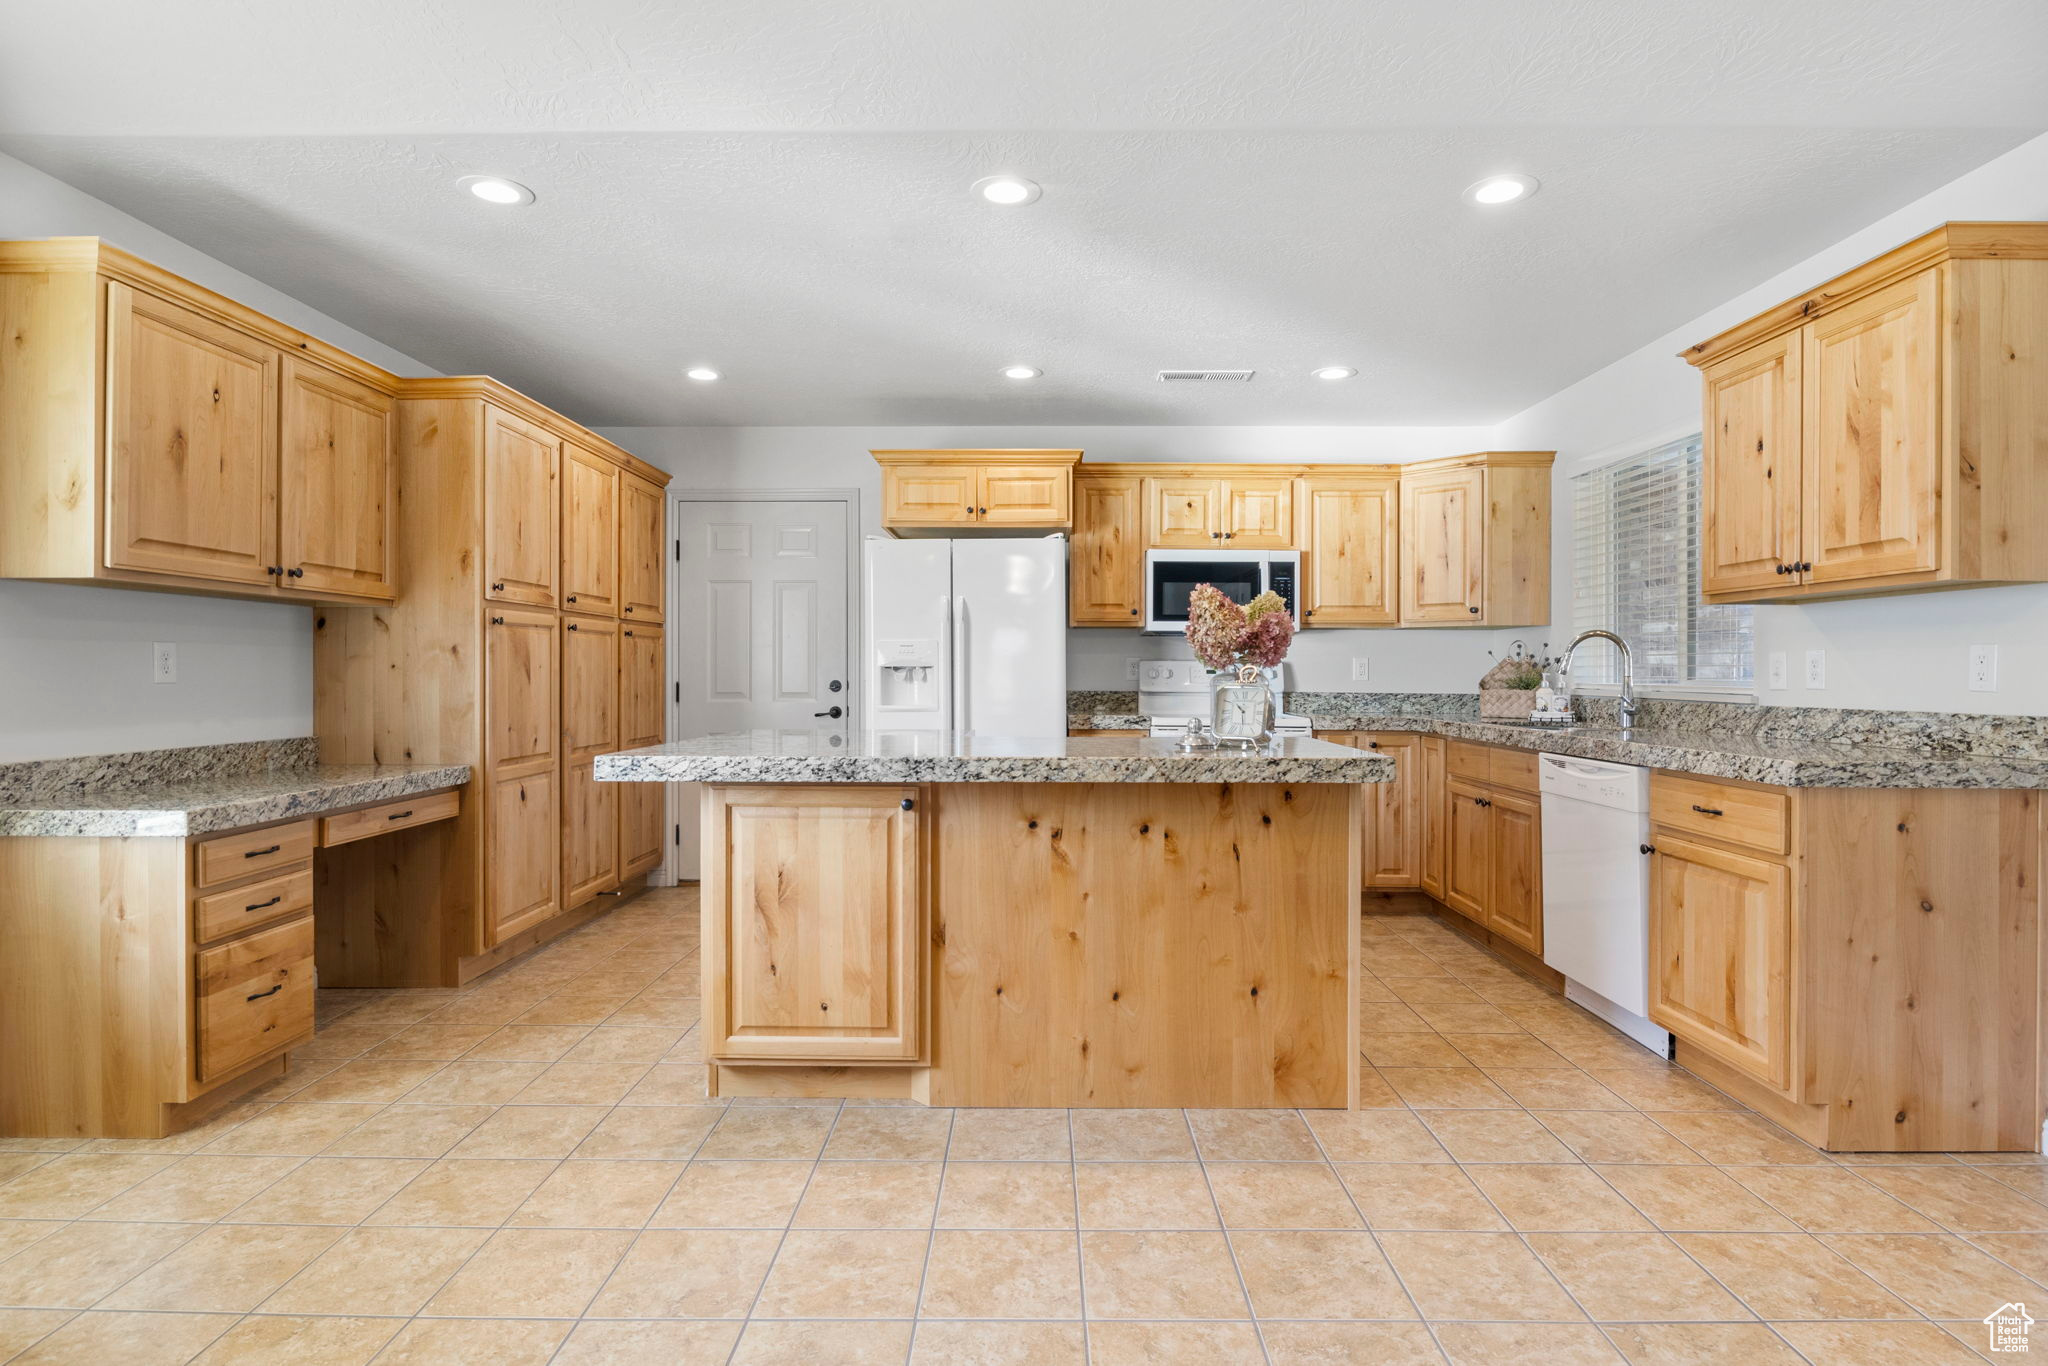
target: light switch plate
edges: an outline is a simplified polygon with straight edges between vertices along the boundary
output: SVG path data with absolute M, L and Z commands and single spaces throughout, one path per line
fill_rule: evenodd
M 1779 690 L 1787 689 L 1788 683 L 1788 663 L 1786 651 L 1773 651 L 1768 654 L 1767 675 L 1767 685 L 1770 689 Z
M 1969 647 L 1968 666 L 1968 686 L 1971 691 L 1992 692 L 1997 691 L 1998 652 L 1996 645 L 1974 645 Z
M 1821 690 L 1825 688 L 1825 650 L 1808 650 L 1806 654 L 1806 670 L 1805 675 L 1806 687 L 1811 690 Z
M 1351 681 L 1363 683 L 1368 681 L 1369 674 L 1368 657 L 1353 657 L 1351 661 Z
M 152 645 L 152 682 L 156 684 L 173 684 L 177 682 L 178 674 L 177 647 L 175 643 L 158 642 Z

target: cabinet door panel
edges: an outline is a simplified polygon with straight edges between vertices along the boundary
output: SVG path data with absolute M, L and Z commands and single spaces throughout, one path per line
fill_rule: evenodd
M 1362 747 L 1395 761 L 1398 777 L 1392 782 L 1372 785 L 1367 817 L 1372 826 L 1367 846 L 1365 886 L 1381 888 L 1413 888 L 1421 885 L 1422 784 L 1420 735 L 1384 733 L 1361 736 Z
M 1303 570 L 1305 580 L 1303 625 L 1321 627 L 1395 625 L 1399 618 L 1398 481 L 1310 480 L 1304 483 L 1307 531 Z
M 387 599 L 394 597 L 395 430 L 397 405 L 390 395 L 294 357 L 285 357 L 280 456 L 280 561 L 286 571 L 281 580 L 285 588 Z
M 558 772 L 551 767 L 533 773 L 497 777 L 488 788 L 487 839 L 484 861 L 486 918 L 485 947 L 493 947 L 555 915 L 561 908 L 557 882 L 561 822 L 558 799 Z
M 1757 345 L 1706 368 L 1703 373 L 1702 588 L 1707 594 L 1781 590 L 1791 580 L 1780 570 L 1800 558 L 1802 351 L 1800 334 L 1796 332 Z
M 1443 903 L 1482 926 L 1486 925 L 1489 884 L 1493 868 L 1493 824 L 1489 807 L 1484 806 L 1488 790 L 1454 778 L 1446 783 Z
M 514 765 L 525 771 L 538 767 L 552 767 L 557 751 L 559 703 L 557 664 L 558 622 L 553 615 L 500 607 L 487 613 L 486 658 L 486 760 L 493 768 Z
M 574 910 L 619 885 L 619 794 L 623 784 L 597 781 L 593 775 L 590 753 L 569 755 L 564 764 L 564 822 L 561 839 L 564 910 Z
M 1228 549 L 1287 549 L 1295 547 L 1293 478 L 1232 478 L 1224 483 L 1222 532 Z
M 707 799 L 707 980 L 712 995 L 705 1016 L 709 1056 L 724 1059 L 792 1058 L 862 1060 L 909 1059 L 920 1055 L 918 1018 L 922 928 L 915 788 L 714 788 Z
M 1074 482 L 1075 513 L 1070 558 L 1070 620 L 1073 625 L 1131 626 L 1142 617 L 1143 583 L 1142 481 L 1136 476 L 1089 476 L 1077 473 Z
M 888 465 L 883 467 L 883 525 L 888 526 L 943 526 L 972 524 L 976 519 L 977 499 L 980 495 L 979 467 L 962 464 L 937 464 L 929 465 Z
M 1792 912 L 1788 871 L 1784 865 L 1696 844 L 1660 831 L 1653 835 L 1650 926 L 1650 1018 L 1692 1045 L 1783 1091 L 1791 1089 Z
M 1931 269 L 1809 323 L 1805 329 L 1805 498 L 1802 521 L 1808 582 L 1830 583 L 1934 570 L 1938 566 L 1941 450 L 1938 420 L 1940 324 L 1939 272 Z
M 1543 943 L 1540 815 L 1537 801 L 1496 790 L 1488 795 L 1493 828 L 1492 870 L 1487 897 L 1487 928 L 1540 958 Z
M 563 744 L 566 751 L 609 751 L 617 748 L 620 732 L 618 678 L 621 640 L 618 625 L 612 621 L 573 619 L 565 622 L 562 637 L 562 668 L 563 684 L 561 718 Z
M 1402 479 L 1400 526 L 1402 564 L 1401 617 L 1404 622 L 1483 624 L 1485 495 L 1485 470 L 1465 469 Z
M 619 611 L 619 572 L 620 556 L 619 487 L 621 475 L 618 467 L 571 444 L 564 449 L 561 523 L 563 610 L 585 615 L 616 616 Z
M 1422 858 L 1420 878 L 1423 891 L 1442 900 L 1445 894 L 1446 845 L 1447 841 L 1447 779 L 1444 742 L 1438 737 L 1423 737 L 1420 750 L 1421 768 L 1420 818 Z
M 269 585 L 276 577 L 278 395 L 282 356 L 275 348 L 187 309 L 116 283 L 108 285 L 107 335 L 109 352 L 105 561 L 112 568 L 169 573 L 228 583 Z
M 1065 527 L 1071 524 L 1070 471 L 1066 466 L 1030 465 L 990 465 L 980 471 L 976 518 L 984 524 L 1050 527 Z
M 666 733 L 667 693 L 663 636 L 661 629 L 633 624 L 622 629 L 619 678 L 621 748 L 637 748 L 661 743 Z M 612 784 L 619 789 L 617 859 L 620 879 L 636 877 L 662 864 L 666 837 L 666 785 L 655 783 Z
M 487 598 L 550 608 L 556 600 L 559 507 L 557 501 L 560 442 L 548 431 L 495 408 L 486 408 L 484 549 Z
M 1222 486 L 1220 480 L 1193 478 L 1153 478 L 1144 480 L 1149 514 L 1148 544 L 1154 548 L 1218 548 L 1221 542 L 1221 510 Z
M 620 490 L 620 543 L 621 615 L 636 622 L 658 624 L 664 620 L 665 572 L 668 562 L 665 529 L 665 492 L 659 485 L 629 473 L 624 475 Z

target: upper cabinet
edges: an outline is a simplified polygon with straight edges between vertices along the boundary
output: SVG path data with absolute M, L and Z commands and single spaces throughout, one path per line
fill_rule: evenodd
M 1068 570 L 1071 624 L 1077 625 L 1133 626 L 1143 617 L 1143 480 L 1136 475 L 1102 474 L 1083 466 L 1076 468 L 1073 481 L 1074 523 Z
M 644 624 L 658 624 L 664 620 L 664 570 L 667 563 L 664 506 L 665 493 L 661 485 L 631 472 L 624 474 L 620 492 L 620 536 L 618 552 L 621 588 L 621 614 L 626 620 Z
M 1400 468 L 1400 617 L 1402 625 L 1499 627 L 1545 625 L 1550 617 L 1550 480 L 1553 452 L 1488 452 L 1408 465 Z
M 1080 450 L 873 450 L 882 472 L 882 526 L 894 531 L 914 534 L 978 529 L 1063 529 L 1072 525 L 1072 477 Z
M 1148 478 L 1145 482 L 1149 520 L 1148 546 L 1163 549 L 1287 549 L 1296 546 L 1293 473 L 1209 477 L 1195 466 L 1189 473 Z
M 487 408 L 484 442 L 484 564 L 487 598 L 539 607 L 553 607 L 556 602 L 558 527 L 557 489 L 562 442 L 552 431 L 494 406 Z
M 619 489 L 623 474 L 614 463 L 570 443 L 564 447 L 560 532 L 562 552 L 562 604 L 565 611 L 592 616 L 615 617 L 619 615 L 620 532 Z
M 1684 355 L 1703 375 L 1703 589 L 1711 602 L 1777 600 L 2048 579 L 2048 438 L 2041 395 L 2048 392 L 2048 223 L 1951 223 L 1692 348 Z
M 1397 473 L 1355 475 L 1313 474 L 1300 481 L 1304 523 L 1301 624 L 1326 627 L 1395 625 L 1399 620 L 1399 521 L 1400 481 Z
M 394 375 L 92 238 L 0 243 L 0 402 L 0 510 L 0 576 L 83 582 L 98 581 L 275 599 L 388 599 L 394 596 Z

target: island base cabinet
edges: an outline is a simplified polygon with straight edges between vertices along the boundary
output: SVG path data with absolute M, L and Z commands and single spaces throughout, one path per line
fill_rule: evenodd
M 909 786 L 807 786 L 709 787 L 704 800 L 703 942 L 705 1059 L 711 1062 L 905 1062 L 921 1057 L 925 881 L 921 834 L 922 789 Z

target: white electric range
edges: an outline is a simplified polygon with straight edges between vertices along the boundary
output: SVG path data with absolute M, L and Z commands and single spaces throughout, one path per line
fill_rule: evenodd
M 1195 661 L 1148 660 L 1139 663 L 1138 709 L 1146 719 L 1149 736 L 1157 738 L 1177 738 L 1184 734 L 1189 720 L 1210 721 L 1212 714 L 1212 678 L 1206 667 Z M 1266 679 L 1276 695 L 1274 733 L 1279 736 L 1309 736 L 1314 732 L 1308 717 L 1286 714 L 1281 668 L 1265 670 Z

